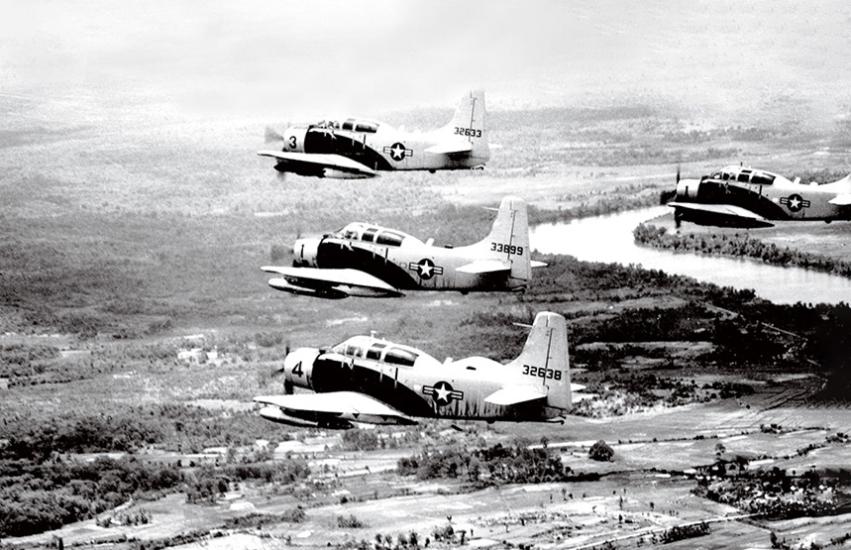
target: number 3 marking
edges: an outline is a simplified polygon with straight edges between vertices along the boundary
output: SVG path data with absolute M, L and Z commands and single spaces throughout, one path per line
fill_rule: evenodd
M 293 149 L 295 149 L 297 146 L 297 140 L 295 136 L 290 136 L 289 139 L 289 147 Z

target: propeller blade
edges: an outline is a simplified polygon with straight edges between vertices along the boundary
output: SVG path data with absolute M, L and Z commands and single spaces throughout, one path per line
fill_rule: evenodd
M 294 387 L 292 383 L 293 382 L 285 381 L 284 384 L 284 391 L 286 395 L 292 395 L 294 392 Z
M 283 142 L 284 138 L 281 134 L 269 126 L 266 126 L 265 130 L 264 141 L 266 143 L 271 143 L 279 141 Z
M 681 179 L 681 169 L 680 164 L 677 165 L 676 178 L 676 182 L 678 185 Z

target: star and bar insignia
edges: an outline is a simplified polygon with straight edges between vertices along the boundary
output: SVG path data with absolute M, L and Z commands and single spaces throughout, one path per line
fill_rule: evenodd
M 402 161 L 405 157 L 409 157 L 413 155 L 413 150 L 406 148 L 404 144 L 400 142 L 396 142 L 391 146 L 387 146 L 383 147 L 383 151 L 385 154 L 389 154 L 391 158 L 395 161 Z
M 425 258 L 417 262 L 410 262 L 408 265 L 408 269 L 412 271 L 416 271 L 421 279 L 428 280 L 437 275 L 442 275 L 444 271 L 443 267 L 435 265 L 433 261 L 427 258 Z
M 798 194 L 793 194 L 788 197 L 784 197 L 780 198 L 780 204 L 787 206 L 788 209 L 793 212 L 798 212 L 803 208 L 807 208 L 811 206 L 811 201 L 804 199 Z
M 454 400 L 460 400 L 464 398 L 464 393 L 461 391 L 454 390 L 450 384 L 444 381 L 439 381 L 432 386 L 423 386 L 422 393 L 433 398 L 438 406 L 444 406 L 449 404 Z

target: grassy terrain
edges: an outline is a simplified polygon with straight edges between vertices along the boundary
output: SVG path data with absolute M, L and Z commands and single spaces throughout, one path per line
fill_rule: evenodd
M 839 139 L 834 135 L 799 135 L 783 125 L 756 128 L 714 127 L 698 131 L 675 115 L 651 107 L 495 112 L 492 117 L 493 160 L 482 173 L 388 174 L 374 180 L 336 181 L 277 176 L 267 162 L 256 158 L 266 120 L 198 120 L 138 99 L 94 105 L 86 98 L 47 104 L 2 95 L 0 103 L 14 124 L 0 135 L 0 194 L 0 375 L 11 383 L 0 399 L 0 450 L 18 460 L 86 460 L 87 453 L 113 451 L 150 461 L 198 459 L 204 448 L 222 446 L 248 456 L 257 438 L 279 442 L 316 436 L 264 422 L 247 405 L 255 394 L 281 391 L 280 380 L 271 376 L 289 346 L 324 346 L 373 328 L 388 338 L 421 347 L 439 358 L 482 355 L 505 361 L 518 355 L 526 334 L 511 323 L 530 320 L 545 308 L 568 316 L 575 380 L 600 393 L 599 419 L 583 417 L 566 426 L 462 423 L 463 433 L 434 422 L 404 440 L 404 450 L 350 451 L 340 438 L 321 443 L 308 457 L 316 486 L 240 481 L 212 504 L 187 502 L 188 482 L 164 496 L 139 493 L 129 512 L 152 520 L 144 526 L 98 527 L 93 519 L 60 530 L 69 541 L 125 534 L 151 541 L 218 527 L 251 511 L 280 516 L 299 502 L 311 503 L 305 524 L 274 523 L 273 541 L 293 537 L 310 547 L 337 544 L 402 528 L 428 533 L 444 524 L 447 509 L 473 527 L 479 537 L 518 542 L 597 541 L 612 536 L 620 509 L 613 492 L 636 486 L 629 530 L 670 527 L 686 517 L 700 521 L 728 511 L 690 495 L 687 481 L 653 478 L 650 468 L 683 469 L 712 461 L 715 441 L 752 448 L 778 460 L 831 431 L 850 429 L 844 408 L 821 408 L 842 397 L 843 379 L 834 376 L 846 362 L 848 312 L 840 308 L 773 307 L 747 292 L 734 292 L 659 273 L 551 257 L 526 295 L 422 293 L 395 300 L 317 300 L 274 292 L 259 269 L 299 234 L 320 233 L 361 218 L 446 243 L 470 243 L 486 232 L 493 214 L 479 207 L 495 205 L 504 194 L 520 194 L 532 204 L 534 221 L 582 215 L 648 203 L 671 185 L 676 163 L 696 172 L 744 157 L 789 164 L 807 158 L 803 151 Z M 538 444 L 543 440 L 567 443 L 559 457 L 577 472 L 637 472 L 569 489 L 588 496 L 564 502 L 560 489 L 518 488 L 469 495 L 455 484 L 420 485 L 392 473 L 396 460 L 425 446 L 516 441 Z M 390 122 L 427 126 L 444 122 L 449 112 L 391 113 Z M 600 438 L 612 443 L 618 460 L 611 464 L 588 463 L 586 447 Z M 755 394 L 723 398 L 702 386 L 731 381 L 753 385 Z M 806 430 L 795 440 L 760 434 L 759 425 L 771 422 Z M 816 464 L 840 465 L 848 447 L 834 446 L 812 452 Z M 178 359 L 178 352 L 197 347 L 218 354 L 200 363 Z M 548 518 L 520 526 L 516 510 L 534 511 L 546 506 Z M 336 517 L 353 514 L 367 524 L 363 529 L 339 529 Z M 319 475 L 324 460 L 345 480 L 333 483 Z M 650 515 L 650 501 L 680 503 Z M 25 482 L 11 474 L 2 481 L 11 488 Z M 91 435 L 99 432 L 118 435 L 104 442 Z M 42 544 L 48 534 L 18 541 Z M 358 497 L 341 505 L 341 494 Z M 812 464 L 796 456 L 795 467 Z M 550 493 L 560 504 L 549 508 Z

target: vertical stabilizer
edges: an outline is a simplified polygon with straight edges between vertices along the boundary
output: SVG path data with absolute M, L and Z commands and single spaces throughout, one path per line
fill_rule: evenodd
M 562 315 L 550 312 L 540 312 L 536 316 L 530 333 L 520 355 L 510 366 L 524 370 L 524 375 L 537 377 L 547 390 L 547 406 L 564 409 L 569 409 L 572 403 L 566 320 Z
M 521 287 L 527 285 L 531 277 L 531 256 L 529 248 L 529 237 L 527 207 L 525 201 L 519 197 L 509 196 L 503 198 L 489 234 L 484 240 L 479 242 L 477 246 L 484 247 L 491 258 L 510 262 L 511 287 Z
M 483 163 L 489 159 L 489 152 L 486 122 L 485 95 L 483 90 L 475 90 L 464 94 L 452 120 L 446 128 L 454 135 L 460 135 L 469 140 L 473 145 L 472 156 Z

